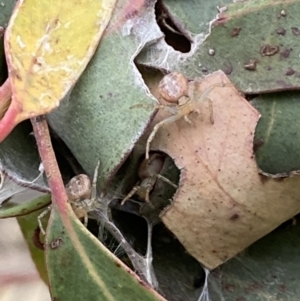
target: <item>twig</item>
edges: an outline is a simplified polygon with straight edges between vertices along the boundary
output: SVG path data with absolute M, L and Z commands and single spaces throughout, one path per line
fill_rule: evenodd
M 60 213 L 66 212 L 68 199 L 60 171 L 57 162 L 52 146 L 48 125 L 44 115 L 42 115 L 34 118 L 31 118 L 31 122 L 33 127 L 34 134 L 37 142 L 39 152 L 44 168 L 48 182 L 49 187 L 52 195 L 52 202 L 58 206 Z

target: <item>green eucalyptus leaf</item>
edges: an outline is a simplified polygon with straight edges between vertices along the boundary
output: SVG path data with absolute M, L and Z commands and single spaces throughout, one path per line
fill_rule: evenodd
M 154 112 L 154 100 L 134 63 L 135 56 L 145 44 L 153 42 L 160 34 L 158 30 L 149 30 L 155 24 L 154 3 L 140 7 L 140 11 L 130 5 L 130 1 L 119 1 L 111 22 L 104 36 L 98 49 L 86 70 L 69 97 L 62 102 L 59 108 L 48 116 L 49 124 L 65 142 L 87 173 L 91 176 L 99 159 L 101 163 L 99 179 L 101 188 L 105 187 L 107 182 L 127 156 L 149 122 Z M 150 105 L 150 108 L 132 108 L 132 106 L 143 103 Z
M 188 6 L 186 2 L 178 0 L 167 0 L 162 2 L 163 7 L 166 12 L 159 18 L 165 18 L 164 23 L 168 25 L 169 19 L 172 21 L 181 33 L 173 35 L 172 37 L 175 41 L 175 44 L 179 43 L 176 39 L 180 38 L 182 35 L 186 37 L 186 43 L 190 43 L 190 51 L 187 53 L 183 53 L 174 49 L 172 46 L 168 45 L 165 38 L 158 39 L 156 43 L 149 45 L 143 49 L 136 59 L 137 62 L 142 65 L 162 70 L 174 71 L 175 70 L 179 71 L 180 68 L 184 68 L 188 63 L 187 59 L 192 56 L 199 47 L 200 47 L 209 31 L 209 25 L 212 20 L 216 19 L 218 12 L 218 6 L 222 7 L 225 3 L 231 1 L 217 0 L 207 1 L 203 0 L 197 1 L 189 1 Z M 168 33 L 172 34 L 172 30 Z
M 41 161 L 36 146 L 36 142 L 34 137 L 31 133 L 32 129 L 29 123 L 25 122 L 17 126 L 9 136 L 0 145 L 0 162 L 1 170 L 5 172 L 10 177 L 24 185 L 29 185 L 34 186 L 41 191 L 49 191 L 46 183 L 43 177 L 38 177 L 41 173 L 39 169 Z M 35 179 L 37 180 L 33 183 L 32 183 Z
M 203 77 L 219 69 L 224 71 L 238 88 L 245 93 L 257 93 L 299 88 L 299 83 L 298 79 L 300 70 L 299 58 L 296 50 L 299 46 L 300 29 L 298 25 L 298 12 L 300 8 L 300 2 L 296 0 L 289 1 L 259 0 L 238 2 L 226 5 L 216 19 L 217 13 L 216 6 L 226 4 L 222 1 L 205 1 L 191 1 L 188 5 L 181 1 L 166 0 L 166 6 L 174 23 L 180 28 L 187 31 L 191 38 L 191 50 L 188 54 L 176 51 L 161 38 L 156 44 L 151 45 L 143 50 L 137 59 L 140 64 L 157 68 L 180 71 L 190 78 Z
M 1 1 L 0 18 L 0 26 L 2 27 L 6 27 L 7 25 L 12 12 L 17 1 L 15 0 L 3 0 Z
M 30 124 L 26 122 L 17 126 L 13 131 L 0 145 L 0 218 L 4 218 L 26 214 L 44 207 L 50 202 L 49 189 L 43 177 L 43 173 L 39 170 L 40 162 L 40 158 L 36 147 L 36 143 L 33 136 L 30 135 L 31 129 Z
M 119 301 L 127 300 L 138 301 L 143 300 L 148 301 L 161 301 L 166 300 L 149 287 L 141 282 L 134 273 L 129 270 L 122 262 L 111 253 L 93 236 L 88 231 L 77 218 L 69 207 L 65 210 L 58 211 L 57 206 L 53 204 L 47 230 L 45 246 L 46 265 L 48 273 L 51 293 L 53 299 L 62 301 L 77 300 L 121 300 Z
M 8 204 L 4 204 L 0 209 L 0 218 L 6 218 L 19 216 L 23 216 L 36 211 L 45 207 L 50 204 L 51 200 L 51 195 L 47 194 L 33 199 L 27 199 L 26 201 L 19 204 L 14 204 L 10 199 Z M 24 191 L 22 191 L 23 197 L 24 200 Z
M 298 88 L 300 67 L 298 50 L 300 42 L 300 29 L 298 19 L 298 13 L 300 9 L 300 2 L 296 0 L 289 1 L 269 0 L 256 0 L 228 5 L 226 11 L 219 15 L 219 19 L 212 23 L 211 33 L 194 55 L 189 57 L 180 68 L 188 77 L 202 77 L 220 69 L 224 71 L 238 88 L 245 93 L 258 93 Z
M 203 0 L 193 0 L 188 2 L 188 6 L 186 2 L 178 0 L 164 0 L 163 3 L 167 9 L 172 19 L 176 24 L 180 24 L 179 26 L 187 31 L 191 34 L 197 34 L 204 33 L 208 31 L 208 26 L 209 22 L 215 18 L 218 12 L 217 8 L 222 7 L 232 1 L 229 0 L 213 0 L 209 1 Z
M 260 112 L 262 116 L 259 121 L 255 133 L 254 145 L 257 164 L 262 171 L 269 174 L 283 174 L 287 175 L 292 172 L 299 171 L 300 169 L 300 134 L 299 130 L 300 126 L 300 121 L 299 117 L 300 111 L 299 105 L 300 97 L 300 92 L 283 92 L 281 93 L 277 93 L 262 95 L 252 100 L 252 105 Z
M 38 271 L 41 277 L 46 284 L 48 284 L 48 280 L 46 268 L 45 264 L 44 251 L 37 247 L 38 242 L 35 242 L 39 239 L 36 237 L 40 231 L 37 232 L 36 230 L 38 226 L 38 215 L 42 213 L 44 209 L 32 213 L 27 215 L 17 217 L 17 219 L 24 237 L 29 249 L 32 259 L 35 264 Z
M 300 252 L 300 229 L 299 224 L 293 227 L 290 223 L 290 226 L 282 226 L 267 236 L 259 240 L 245 251 L 245 253 L 240 255 L 224 264 L 221 269 L 222 271 L 222 289 L 223 300 L 228 301 L 236 300 L 255 301 L 268 301 L 273 300 L 298 301 L 300 294 L 299 280 L 300 274 L 299 260 Z

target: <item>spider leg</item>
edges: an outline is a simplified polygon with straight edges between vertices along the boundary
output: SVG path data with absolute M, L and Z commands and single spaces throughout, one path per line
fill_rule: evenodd
M 38 220 L 38 224 L 41 231 L 43 235 L 45 235 L 45 231 L 42 224 L 42 218 L 48 214 L 51 210 L 51 206 L 48 206 L 40 215 L 39 214 L 37 218 Z
M 195 110 L 194 108 L 194 112 L 198 114 L 201 121 L 203 121 L 203 117 L 202 112 L 200 108 L 196 108 Z
M 155 135 L 161 126 L 171 123 L 181 118 L 183 116 L 181 115 L 174 115 L 176 116 L 171 116 L 163 120 L 155 125 L 152 131 L 147 140 L 146 147 L 146 159 L 148 160 L 149 158 L 150 144 L 154 138 L 155 136 Z
M 195 112 L 199 115 L 201 115 L 201 110 L 199 108 L 195 108 L 197 109 L 194 109 L 194 113 Z
M 137 104 L 132 106 L 131 105 L 130 109 L 137 108 L 153 109 L 162 109 L 166 106 L 158 104 Z
M 206 100 L 206 98 L 209 102 L 210 117 L 210 121 L 213 125 L 214 124 L 213 109 L 213 104 L 211 99 L 207 97 L 212 90 L 217 87 L 223 87 L 231 85 L 230 83 L 221 83 L 217 84 L 214 84 L 209 87 L 203 92 L 198 101 L 200 102 Z
M 209 101 L 210 120 L 211 124 L 214 124 L 213 108 L 213 104 L 211 99 L 209 98 L 207 98 L 205 99 Z M 200 116 L 200 120 L 203 121 L 203 118 L 201 110 L 198 108 L 197 108 L 193 111 L 195 112 Z M 187 121 L 186 118 L 185 120 Z
M 133 188 L 122 201 L 121 204 L 122 205 L 124 205 L 126 201 L 132 197 L 138 190 L 139 188 L 140 190 L 140 186 L 137 186 L 133 187 Z
M 87 212 L 84 216 L 84 225 L 87 229 L 88 221 L 88 216 Z
M 222 83 L 217 83 L 219 84 L 214 84 L 209 87 L 203 92 L 198 101 L 200 102 L 206 99 L 207 97 L 214 88 L 219 87 L 224 87 L 229 85 L 230 84 Z
M 150 191 L 152 190 L 153 186 L 149 186 L 151 185 L 147 186 L 146 190 L 145 191 L 145 199 L 144 199 L 146 203 L 154 209 L 155 208 L 151 202 L 150 203 L 150 198 L 149 194 L 150 196 Z
M 189 117 L 189 115 L 184 115 L 184 117 L 185 121 L 189 123 L 190 124 L 192 124 L 192 122 Z
M 157 20 L 157 22 L 161 22 L 167 29 L 175 34 L 180 35 L 182 36 L 183 34 L 172 27 L 167 23 L 166 19 L 168 19 L 168 17 L 166 13 L 162 13 L 162 14 Z
M 167 112 L 173 115 L 176 115 L 178 111 L 178 105 L 176 104 L 170 104 L 166 105 L 159 105 L 159 109 L 162 109 Z
M 150 203 L 150 195 L 149 197 L 150 191 L 151 191 L 153 187 L 152 186 L 148 186 L 145 191 L 145 201 L 148 203 Z
M 85 207 L 85 205 L 84 201 L 78 201 L 76 202 L 71 202 L 71 204 L 73 211 L 79 220 L 82 220 L 83 218 L 83 223 L 86 228 L 88 224 L 88 213 Z
M 91 201 L 95 202 L 94 201 L 96 200 L 97 192 L 97 181 L 98 175 L 100 164 L 100 160 L 98 160 L 94 173 L 92 185 L 91 194 Z
M 177 189 L 178 187 L 177 185 L 173 183 L 167 178 L 159 174 L 157 174 L 156 177 L 161 180 L 167 183 L 173 187 Z
M 207 98 L 209 102 L 210 117 L 210 120 L 211 124 L 214 124 L 214 120 L 213 109 L 213 104 L 211 99 L 209 98 Z
M 178 109 L 178 105 L 176 104 L 167 104 L 169 105 L 155 104 L 151 105 L 145 104 L 138 104 L 130 107 L 130 109 L 135 108 L 155 109 L 162 109 L 169 113 L 173 115 L 177 114 Z

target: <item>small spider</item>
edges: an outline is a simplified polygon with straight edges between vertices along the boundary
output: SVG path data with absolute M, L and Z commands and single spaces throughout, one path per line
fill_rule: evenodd
M 94 174 L 92 184 L 90 178 L 84 174 L 80 174 L 75 176 L 70 180 L 66 186 L 66 191 L 68 196 L 68 200 L 76 216 L 80 219 L 84 219 L 84 226 L 87 227 L 88 221 L 88 212 L 94 211 L 98 207 L 98 203 L 96 201 L 96 184 L 98 175 L 98 171 L 100 166 L 100 161 L 98 161 Z M 38 216 L 38 224 L 41 231 L 45 236 L 45 231 L 42 224 L 42 219 L 45 215 L 49 213 L 51 209 L 51 205 Z
M 151 153 L 149 159 L 144 159 L 139 167 L 138 173 L 140 180 L 133 188 L 123 200 L 122 199 L 121 205 L 124 205 L 127 200 L 131 198 L 135 194 L 137 194 L 140 200 L 147 201 L 145 202 L 150 203 L 149 195 L 155 184 L 158 178 L 160 179 L 177 189 L 178 187 L 177 185 L 173 184 L 170 180 L 159 174 L 163 166 L 164 162 L 164 155 L 160 153 Z
M 161 126 L 177 121 L 183 117 L 185 121 L 191 124 L 193 122 L 189 119 L 189 115 L 194 112 L 200 114 L 200 111 L 197 107 L 199 103 L 207 99 L 209 102 L 210 118 L 210 122 L 214 124 L 213 114 L 213 110 L 212 101 L 207 97 L 210 92 L 216 87 L 223 87 L 229 84 L 223 83 L 215 84 L 206 89 L 200 97 L 197 97 L 197 94 L 189 83 L 187 79 L 180 73 L 176 72 L 172 72 L 164 77 L 159 84 L 159 92 L 162 98 L 170 104 L 164 105 L 160 104 L 155 106 L 154 108 L 163 109 L 173 115 L 156 124 L 153 129 L 147 140 L 146 147 L 146 159 L 149 159 L 150 144 Z M 134 107 L 149 107 L 142 104 L 133 106 Z

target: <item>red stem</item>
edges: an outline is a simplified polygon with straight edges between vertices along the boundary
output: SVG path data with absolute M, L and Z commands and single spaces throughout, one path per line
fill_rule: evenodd
M 53 204 L 57 204 L 59 210 L 61 214 L 67 211 L 67 206 L 68 199 L 60 171 L 57 162 L 52 146 L 48 125 L 44 115 L 42 115 L 31 119 L 31 121 L 38 147 L 39 152 L 44 168 L 48 181 L 52 196 L 52 200 Z
M 5 82 L 0 87 L 0 136 L 0 142 L 2 142 L 10 133 L 16 125 L 17 121 L 16 122 L 17 117 L 20 112 L 20 107 L 16 106 L 16 103 L 13 104 L 11 99 L 12 97 L 12 92 L 9 78 L 7 78 Z

